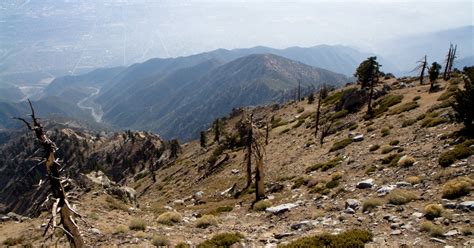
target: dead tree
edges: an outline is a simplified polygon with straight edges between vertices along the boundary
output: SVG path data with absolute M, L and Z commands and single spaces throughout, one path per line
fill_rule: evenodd
M 297 101 L 298 103 L 301 99 L 301 84 L 299 79 L 298 81 L 298 91 L 297 98 L 298 96 Z
M 269 123 L 267 120 L 265 128 L 265 145 L 268 145 L 269 131 Z
M 220 143 L 220 125 L 218 117 L 214 122 L 213 127 L 214 125 L 214 141 L 218 143 Z
M 329 135 L 330 130 L 334 122 L 334 119 L 332 118 L 330 118 L 322 128 L 321 130 L 320 143 L 321 147 L 323 146 L 324 140 L 327 135 Z
M 419 82 L 420 80 L 420 85 L 423 85 L 423 80 L 425 71 L 427 67 L 427 56 L 425 55 L 423 59 L 417 62 L 419 65 L 413 70 L 420 70 L 420 75 Z
M 449 78 L 449 69 L 451 61 L 452 52 L 453 48 L 452 44 L 450 44 L 450 49 L 449 47 L 448 54 L 446 56 L 446 62 L 444 70 L 443 77 L 444 80 L 448 80 Z
M 316 139 L 319 129 L 320 113 L 322 97 L 322 93 L 323 89 L 321 88 L 320 88 L 318 96 L 318 100 L 316 112 L 315 123 L 315 137 Z M 325 88 L 325 86 L 322 87 Z
M 367 115 L 372 116 L 373 114 L 372 101 L 373 99 L 374 87 L 378 82 L 378 75 L 376 74 L 372 80 L 370 84 L 370 88 L 368 102 L 368 108 Z
M 55 156 L 55 153 L 58 149 L 55 143 L 47 137 L 46 133 L 35 115 L 34 109 L 30 100 L 28 100 L 31 111 L 32 124 L 22 118 L 16 117 L 13 118 L 21 121 L 26 125 L 28 129 L 34 132 L 36 137 L 44 151 L 43 159 L 39 164 L 45 164 L 47 171 L 49 181 L 51 186 L 52 196 L 55 200 L 52 207 L 52 216 L 47 225 L 43 235 L 46 235 L 50 229 L 52 238 L 56 229 L 61 229 L 65 234 L 71 246 L 76 248 L 85 247 L 83 238 L 73 217 L 81 217 L 69 204 L 61 179 L 59 172 L 60 170 L 60 165 L 58 160 Z M 57 223 L 57 214 L 59 214 L 59 226 Z
M 457 50 L 457 45 L 455 45 L 451 53 L 450 61 L 448 69 L 448 80 L 450 77 L 450 73 L 452 72 L 452 68 L 455 60 L 457 58 L 456 54 Z
M 265 146 L 263 143 L 263 136 L 253 122 L 253 114 L 251 114 L 248 120 L 244 125 L 246 125 L 248 129 L 248 133 L 246 139 L 246 144 L 245 148 L 246 152 L 245 158 L 247 173 L 247 183 L 246 188 L 250 187 L 252 183 L 252 159 L 253 157 L 256 163 L 255 168 L 255 177 L 256 201 L 263 199 L 265 197 L 264 180 L 264 164 Z

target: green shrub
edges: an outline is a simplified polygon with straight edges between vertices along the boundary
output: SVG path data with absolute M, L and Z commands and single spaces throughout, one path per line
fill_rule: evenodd
M 213 215 L 203 215 L 203 216 L 196 220 L 196 227 L 201 228 L 206 228 L 210 226 L 217 226 L 217 220 L 215 216 Z
M 446 90 L 437 100 L 440 101 L 444 101 L 446 100 L 455 94 L 458 89 L 457 85 L 450 85 Z
M 413 99 L 413 101 L 417 101 L 417 100 L 421 99 L 421 96 L 415 96 Z
M 327 187 L 326 189 L 326 184 L 322 183 L 318 183 L 316 186 L 312 187 L 309 193 L 314 194 L 319 194 L 326 195 L 330 193 L 330 191 Z
M 374 198 L 372 199 L 368 199 L 363 202 L 362 206 L 362 210 L 363 212 L 367 211 L 369 212 L 376 208 L 377 207 L 381 205 L 382 205 L 382 201 L 380 199 Z
M 339 150 L 344 148 L 350 144 L 352 143 L 352 139 L 348 138 L 341 140 L 334 143 L 332 147 L 331 147 L 329 151 L 331 152 Z
M 152 244 L 157 247 L 169 246 L 170 245 L 170 241 L 164 236 L 160 235 L 154 235 L 152 238 Z
M 411 101 L 413 102 L 409 102 L 395 108 L 389 111 L 388 115 L 393 115 L 398 114 L 412 110 L 419 107 L 419 104 L 415 101 Z
M 301 113 L 304 112 L 304 108 L 303 107 L 299 107 L 298 109 L 297 107 L 297 113 Z
M 344 109 L 339 111 L 331 115 L 330 119 L 336 120 L 337 119 L 344 118 L 342 117 L 348 116 L 346 115 L 350 112 L 349 111 Z
M 442 205 L 440 204 L 427 204 L 424 209 L 425 217 L 432 220 L 433 219 L 441 216 L 442 215 L 444 210 Z
M 158 217 L 158 223 L 166 225 L 172 225 L 181 222 L 182 218 L 181 214 L 180 214 L 177 212 L 165 212 Z
M 391 154 L 381 159 L 381 163 L 384 164 L 389 164 L 389 166 L 393 166 L 397 165 L 397 164 L 402 156 L 401 154 Z
M 429 233 L 430 236 L 437 237 L 442 237 L 444 233 L 442 227 L 436 225 L 429 221 L 424 221 L 421 226 L 420 231 Z
M 430 107 L 427 112 L 429 113 L 439 109 L 447 108 L 451 106 L 452 106 L 453 102 L 453 100 L 452 99 L 448 99 L 438 104 L 436 104 Z
M 470 147 L 473 144 L 469 144 L 474 140 L 469 140 L 460 144 L 456 145 L 453 150 L 449 150 L 445 152 L 442 153 L 438 160 L 438 162 L 441 166 L 446 167 L 454 163 L 456 160 L 466 158 L 472 155 L 474 155 L 474 148 Z
M 369 133 L 375 130 L 373 127 L 368 127 L 367 130 L 368 134 Z
M 257 202 L 253 205 L 253 210 L 256 211 L 265 211 L 267 208 L 272 206 L 272 203 L 270 201 L 266 200 L 261 200 Z
M 116 225 L 114 232 L 113 230 L 113 234 L 117 234 L 126 233 L 128 231 L 128 227 L 124 225 L 118 225 L 117 227 Z
M 293 185 L 292 184 L 292 189 L 296 189 L 307 183 L 306 179 L 302 177 L 298 177 L 300 178 L 295 179 Z
M 225 148 L 225 146 L 221 145 L 219 145 L 213 152 L 208 160 L 209 164 L 214 165 L 217 161 L 220 155 L 224 152 Z
M 107 196 L 106 199 L 105 199 L 109 208 L 110 209 L 115 210 L 119 210 L 127 212 L 129 207 L 127 205 L 120 201 L 116 199 L 115 199 L 111 196 Z
M 201 243 L 197 245 L 197 248 L 228 248 L 232 246 L 234 244 L 240 242 L 240 240 L 245 237 L 242 234 L 238 233 L 220 233 L 222 234 L 217 234 L 212 237 L 212 238 Z
M 282 119 L 281 118 L 278 118 L 274 119 L 271 123 L 271 127 L 272 129 L 282 126 L 286 125 L 289 123 L 286 121 L 282 121 Z
M 331 189 L 337 187 L 339 184 L 339 180 L 332 180 L 328 182 L 327 182 L 325 186 L 326 186 L 327 189 Z
M 429 118 L 425 118 L 421 124 L 421 127 L 432 127 L 448 122 L 449 120 L 445 118 L 433 118 L 427 117 Z
M 320 169 L 323 171 L 326 171 L 332 168 L 333 168 L 342 161 L 342 157 L 340 157 L 338 156 L 325 163 L 319 163 L 309 167 L 306 170 L 307 173 Z
M 386 112 L 389 108 L 390 107 L 395 105 L 401 102 L 403 98 L 403 96 L 401 95 L 385 95 L 381 100 L 376 103 L 377 107 L 374 110 L 374 116 L 378 117 L 379 116 Z
M 455 199 L 469 194 L 474 183 L 474 180 L 471 179 L 467 177 L 460 177 L 453 179 L 444 184 L 443 188 L 442 189 L 442 197 L 444 198 L 451 199 Z
M 129 229 L 131 230 L 140 231 L 144 231 L 146 228 L 146 221 L 140 218 L 134 218 L 136 219 L 132 219 L 129 225 Z
M 382 137 L 388 136 L 390 134 L 390 130 L 386 128 L 383 128 L 381 131 Z
M 389 142 L 389 145 L 394 146 L 398 145 L 400 143 L 399 140 L 393 140 Z
M 414 185 L 421 183 L 421 178 L 417 176 L 410 176 L 406 178 L 406 181 L 411 184 Z
M 295 125 L 294 124 L 292 128 L 297 128 L 301 126 L 305 121 L 304 119 L 299 119 Z
M 378 150 L 380 147 L 380 145 L 376 144 L 374 144 L 370 146 L 369 149 L 370 152 Z
M 220 206 L 210 211 L 209 212 L 208 214 L 216 215 L 226 212 L 230 212 L 234 209 L 233 208 L 232 206 Z
M 290 128 L 287 128 L 283 130 L 279 133 L 281 134 L 284 134 L 290 131 Z
M 405 190 L 399 189 L 395 189 L 391 191 L 390 192 L 386 197 L 388 203 L 396 205 L 402 205 L 417 199 L 418 198 L 417 195 L 412 192 Z
M 305 237 L 297 239 L 286 245 L 278 246 L 284 248 L 301 248 L 305 247 L 318 248 L 332 247 L 343 248 L 363 248 L 365 243 L 372 241 L 373 235 L 370 231 L 356 229 L 352 229 L 336 235 L 330 234 L 322 234 L 314 236 L 309 237 Z

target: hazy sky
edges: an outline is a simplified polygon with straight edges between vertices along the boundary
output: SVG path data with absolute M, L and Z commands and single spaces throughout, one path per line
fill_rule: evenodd
M 225 48 L 246 47 L 261 45 L 276 47 L 301 46 L 312 46 L 318 44 L 344 44 L 356 46 L 368 50 L 376 50 L 378 43 L 384 40 L 420 32 L 430 32 L 473 24 L 473 1 L 285 1 L 229 1 L 174 1 L 170 2 L 158 1 L 151 1 L 147 3 L 148 14 L 153 16 L 152 21 L 157 27 L 165 52 L 172 56 L 209 50 L 221 47 Z

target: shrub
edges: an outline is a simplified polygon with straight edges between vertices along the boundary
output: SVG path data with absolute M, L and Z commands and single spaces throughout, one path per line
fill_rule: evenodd
M 173 224 L 181 222 L 182 218 L 181 214 L 180 214 L 177 212 L 166 212 L 162 214 L 157 218 L 158 223 L 166 225 L 173 225 Z
M 433 219 L 441 216 L 442 215 L 444 210 L 442 205 L 440 204 L 427 204 L 424 209 L 425 217 L 432 220 Z
M 401 157 L 399 161 L 398 160 L 398 165 L 402 167 L 409 167 L 411 166 L 416 162 L 414 158 L 410 156 L 406 155 L 402 157 Z
M 287 248 L 316 247 L 314 248 L 322 247 L 354 248 L 363 248 L 365 243 L 372 241 L 373 235 L 371 232 L 366 230 L 352 229 L 336 235 L 330 234 L 323 234 L 309 237 L 305 237 L 297 239 L 286 245 L 280 247 Z
M 348 116 L 346 115 L 350 112 L 349 111 L 344 109 L 339 111 L 331 115 L 330 119 L 336 120 L 337 119 L 344 118 L 342 117 Z
M 448 122 L 448 119 L 442 118 L 433 118 L 427 117 L 429 118 L 425 118 L 421 124 L 421 127 L 433 127 L 441 124 L 444 123 Z
M 465 66 L 464 71 L 467 77 L 464 78 L 464 90 L 456 90 L 454 98 L 455 99 L 452 103 L 452 107 L 455 112 L 455 118 L 457 122 L 462 122 L 467 130 L 472 130 L 473 125 L 474 115 L 472 108 L 474 105 L 474 88 L 472 84 L 474 83 L 474 66 L 466 67 Z
M 398 162 L 402 156 L 401 154 L 391 154 L 381 159 L 381 163 L 384 164 L 390 164 L 388 165 L 393 166 L 397 165 Z
M 413 99 L 413 101 L 417 101 L 417 100 L 421 99 L 421 96 L 415 96 Z
M 400 143 L 399 140 L 393 140 L 389 142 L 389 145 L 394 146 L 398 145 Z
M 220 206 L 208 212 L 208 214 L 217 215 L 218 215 L 225 212 L 230 212 L 234 209 L 233 208 L 232 206 Z
M 314 194 L 319 194 L 326 195 L 330 193 L 330 191 L 327 187 L 326 189 L 326 184 L 322 183 L 318 183 L 316 186 L 312 187 L 309 193 Z
M 424 221 L 421 226 L 420 231 L 424 232 L 428 232 L 430 236 L 436 237 L 440 237 L 443 236 L 444 231 L 443 231 L 442 227 L 436 225 L 429 221 Z
M 112 232 L 115 234 L 126 233 L 128 231 L 128 227 L 124 225 L 119 225 L 117 226 L 116 226 L 114 231 Z
M 382 201 L 380 199 L 374 198 L 372 199 L 368 199 L 363 202 L 362 209 L 363 212 L 367 211 L 369 212 L 379 206 L 382 205 Z
M 299 107 L 298 109 L 297 107 L 297 113 L 301 113 L 304 112 L 304 108 L 303 107 Z
M 301 126 L 305 121 L 304 119 L 299 119 L 295 125 L 294 124 L 292 128 L 297 128 Z
M 451 106 L 452 106 L 452 105 L 454 101 L 452 99 L 448 99 L 438 104 L 436 104 L 430 107 L 427 112 L 432 112 L 439 109 L 447 108 Z
M 281 121 L 283 120 L 280 118 L 274 118 L 271 122 L 271 126 L 272 130 L 274 128 L 276 128 L 280 126 L 286 125 L 289 123 L 285 121 Z
M 369 149 L 370 152 L 378 150 L 380 147 L 380 145 L 376 144 L 374 144 L 370 146 Z
M 217 220 L 215 216 L 211 215 L 203 215 L 202 217 L 196 220 L 196 227 L 201 228 L 206 228 L 210 226 L 217 226 Z
M 406 178 L 406 181 L 411 184 L 414 185 L 421 183 L 421 178 L 420 178 L 416 176 L 410 176 Z
M 328 182 L 327 182 L 325 186 L 327 189 L 331 189 L 337 187 L 339 184 L 339 180 L 332 180 Z
M 109 208 L 110 209 L 115 210 L 128 211 L 128 206 L 120 201 L 115 199 L 111 196 L 107 196 L 106 199 L 105 199 Z
M 240 242 L 240 240 L 245 237 L 242 234 L 238 233 L 220 233 L 222 234 L 217 234 L 212 237 L 212 238 L 201 243 L 197 245 L 197 248 L 219 248 L 224 247 L 222 248 L 230 247 L 234 244 Z
M 416 123 L 417 121 L 417 119 L 406 119 L 408 120 L 404 120 L 402 123 L 402 127 L 407 127 L 412 125 Z
M 290 131 L 290 128 L 287 128 L 283 130 L 279 133 L 281 134 L 284 134 Z
M 294 182 L 292 186 L 292 189 L 294 189 L 298 188 L 307 183 L 306 179 L 302 177 L 298 177 L 300 178 L 297 178 Z
M 456 160 L 466 158 L 474 154 L 474 148 L 470 147 L 472 142 L 472 140 L 467 140 L 469 141 L 466 141 L 461 144 L 456 145 L 453 150 L 445 151 L 447 152 L 442 153 L 438 160 L 438 162 L 441 166 L 446 167 L 450 165 L 456 161 Z
M 309 167 L 306 170 L 307 173 L 320 169 L 323 171 L 326 171 L 334 167 L 341 162 L 342 159 L 343 158 L 338 156 L 330 160 L 325 163 L 319 163 Z
M 388 145 L 384 145 L 382 148 L 381 153 L 384 154 L 390 153 L 394 148 L 393 147 Z
M 261 200 L 257 202 L 253 205 L 253 210 L 256 211 L 265 211 L 267 208 L 272 206 L 272 203 L 270 201 L 266 200 Z
M 413 192 L 408 191 L 400 189 L 394 189 L 386 196 L 388 203 L 396 205 L 402 205 L 414 200 L 418 198 Z
M 184 242 L 182 242 L 178 243 L 175 247 L 176 248 L 190 248 L 192 247 L 188 244 Z
M 170 245 L 170 241 L 164 236 L 160 235 L 154 235 L 152 238 L 152 244 L 157 247 L 168 246 Z
M 452 199 L 458 198 L 466 195 L 469 194 L 474 183 L 474 181 L 471 179 L 467 177 L 459 177 L 454 179 L 453 179 L 444 184 L 443 188 L 442 189 L 442 196 L 443 198 Z
M 213 152 L 208 160 L 209 164 L 214 165 L 217 161 L 220 155 L 224 152 L 225 148 L 225 146 L 221 145 L 219 145 Z
M 404 104 L 389 111 L 388 115 L 393 115 L 398 114 L 412 110 L 419 107 L 419 105 L 416 101 L 412 101 Z
M 341 140 L 334 143 L 332 147 L 331 147 L 329 151 L 331 152 L 339 150 L 344 148 L 350 144 L 352 143 L 352 139 L 347 138 L 342 140 Z
M 388 136 L 390 134 L 390 130 L 386 128 L 383 128 L 381 131 L 382 137 Z
M 3 241 L 3 244 L 7 246 L 15 246 L 21 244 L 24 240 L 23 236 L 19 236 L 21 237 L 12 238 L 8 238 Z
M 369 133 L 375 130 L 373 127 L 368 127 L 367 130 L 368 134 Z
M 386 95 L 388 96 L 384 96 L 377 104 L 377 108 L 374 109 L 374 114 L 375 116 L 379 116 L 386 112 L 389 108 L 390 107 L 395 105 L 401 102 L 403 98 L 403 96 L 401 95 Z
M 436 100 L 440 101 L 444 101 L 451 97 L 451 96 L 455 95 L 455 94 L 458 89 L 459 88 L 455 85 L 450 85 L 443 94 L 441 94 L 439 98 Z
M 132 219 L 129 225 L 129 228 L 130 230 L 143 231 L 146 229 L 146 221 L 140 218 L 134 218 L 136 219 Z
M 352 131 L 358 128 L 358 124 L 357 123 L 353 123 L 349 126 L 349 130 Z

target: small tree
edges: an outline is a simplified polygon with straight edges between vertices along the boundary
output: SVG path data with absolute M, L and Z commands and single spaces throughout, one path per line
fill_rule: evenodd
M 440 73 L 441 65 L 440 66 L 437 62 L 433 62 L 428 72 L 429 74 L 430 83 L 430 87 L 429 91 L 432 92 L 434 91 L 435 87 L 435 85 L 434 84 Z
M 180 145 L 177 139 L 173 139 L 169 142 L 170 146 L 170 157 L 172 158 L 176 158 L 178 157 L 178 153 L 182 150 L 181 149 Z
M 205 131 L 201 131 L 200 134 L 200 146 L 204 148 L 206 147 L 207 143 L 207 138 L 206 133 Z
M 467 130 L 472 132 L 473 130 L 474 110 L 473 112 L 474 100 L 474 88 L 472 84 L 474 81 L 474 67 L 473 66 L 469 67 L 465 67 L 464 70 L 465 77 L 464 78 L 465 85 L 464 86 L 464 90 L 458 90 L 454 96 L 455 100 L 452 106 L 455 112 L 455 118 L 457 122 L 462 122 Z
M 313 103 L 315 99 L 313 93 L 310 93 L 308 96 L 308 104 L 312 104 Z
M 377 61 L 375 55 L 362 62 L 356 70 L 355 76 L 356 76 L 361 84 L 361 88 L 370 87 L 369 92 L 368 107 L 367 114 L 372 115 L 373 113 L 371 104 L 373 96 L 373 89 L 376 83 L 378 83 L 378 79 L 381 73 L 379 68 L 381 67 Z

